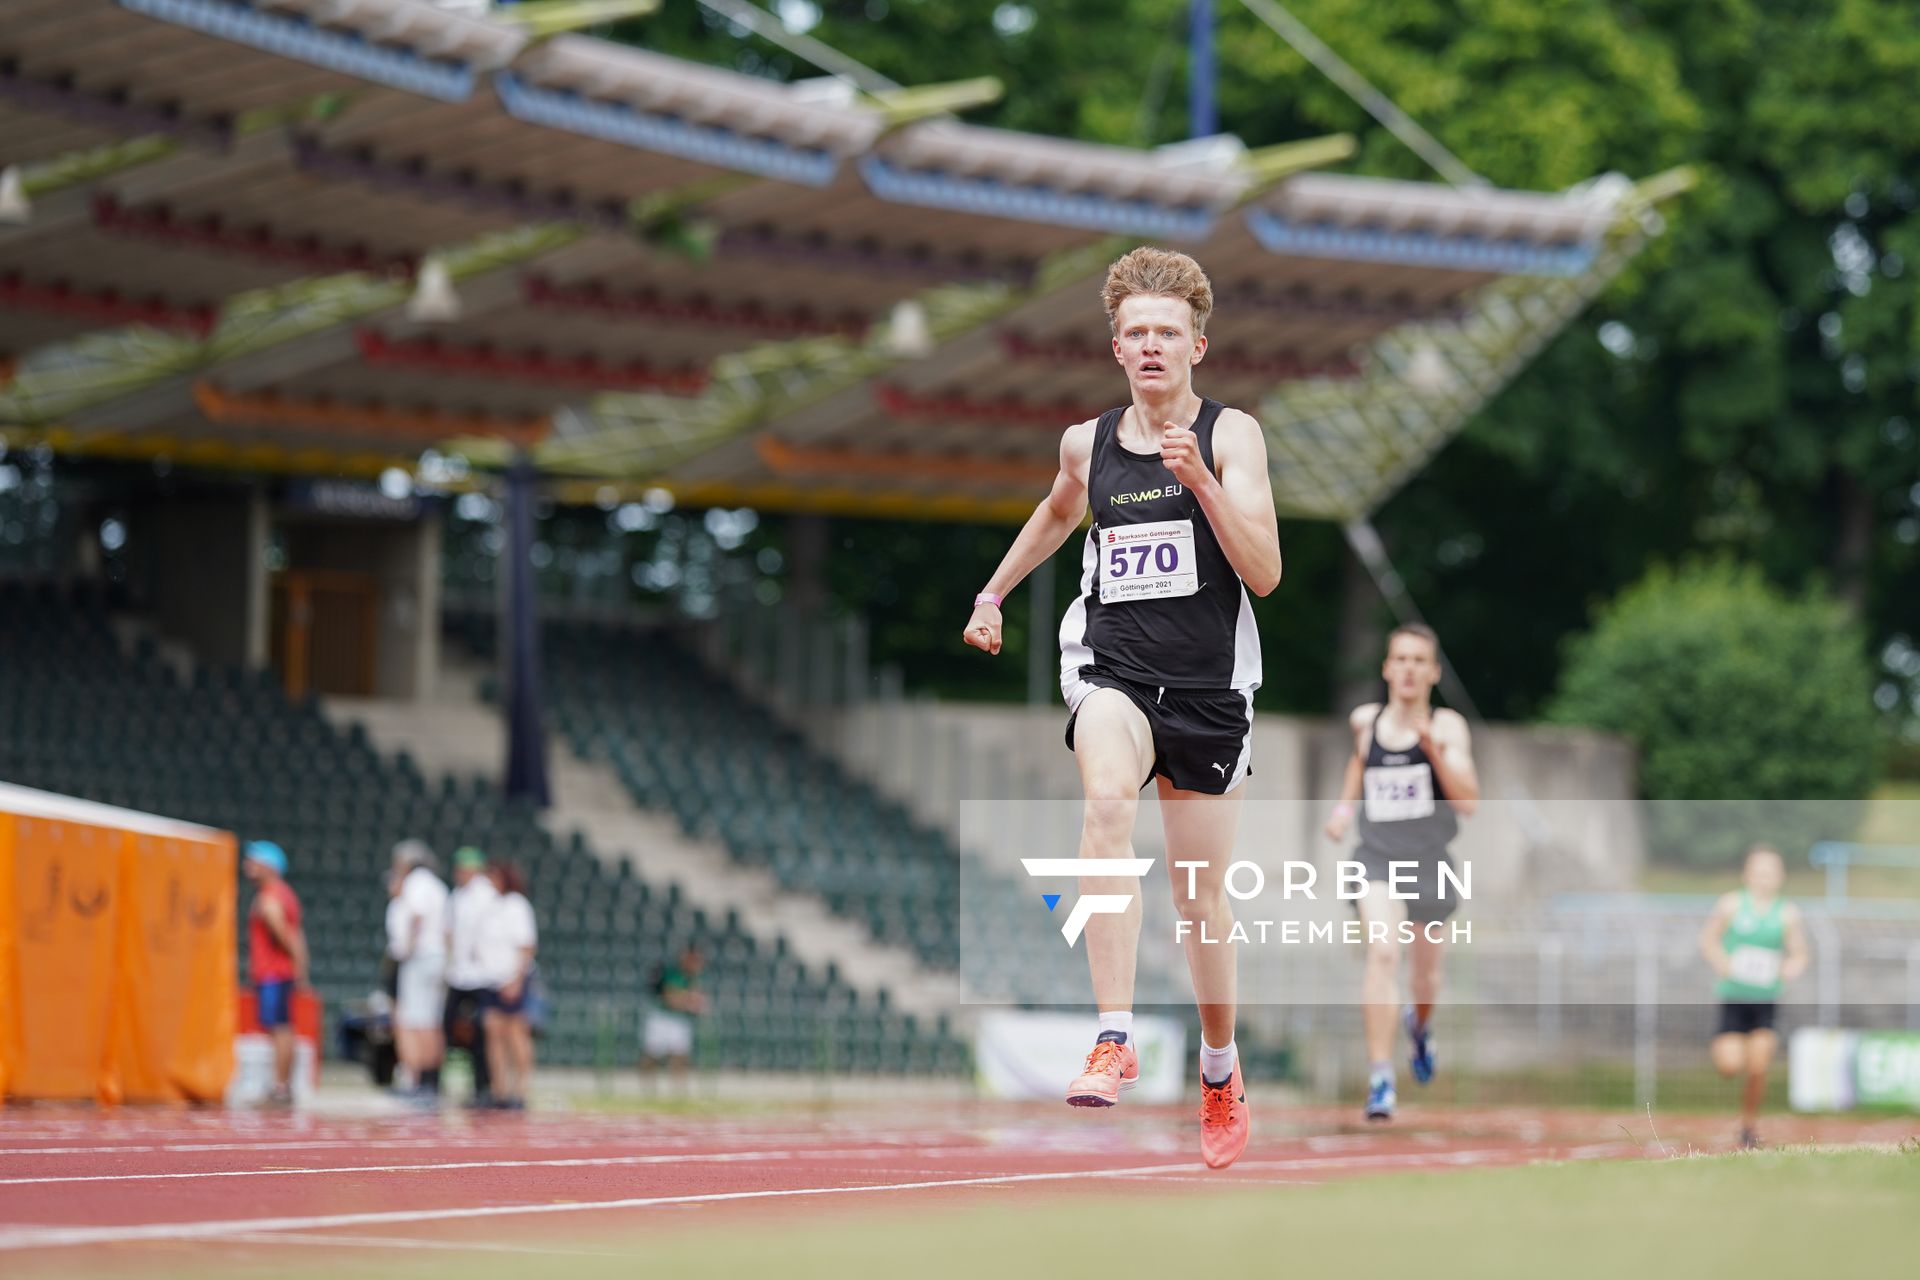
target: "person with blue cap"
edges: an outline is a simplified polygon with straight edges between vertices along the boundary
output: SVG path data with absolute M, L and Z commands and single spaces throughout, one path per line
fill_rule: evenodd
M 285 879 L 289 862 L 283 849 L 272 841 L 256 840 L 245 845 L 243 871 L 257 889 L 249 911 L 249 977 L 255 988 L 259 1024 L 272 1040 L 274 1051 L 274 1083 L 269 1105 L 290 1106 L 294 1037 L 291 1021 L 291 1000 L 293 989 L 308 987 L 308 950 L 301 922 L 301 903 Z

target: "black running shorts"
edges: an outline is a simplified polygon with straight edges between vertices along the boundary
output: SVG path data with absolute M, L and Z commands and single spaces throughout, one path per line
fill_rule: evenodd
M 1139 706 L 1149 722 L 1154 752 L 1153 767 L 1141 784 L 1144 788 L 1156 775 L 1165 777 L 1179 790 L 1218 795 L 1230 791 L 1251 774 L 1252 690 L 1199 690 L 1160 688 L 1124 679 L 1095 664 L 1079 667 L 1077 680 L 1065 690 L 1072 711 L 1066 727 L 1065 743 L 1072 750 L 1078 709 L 1085 697 L 1101 687 L 1120 690 Z
M 1752 1002 L 1728 1000 L 1722 1003 L 1716 1035 L 1733 1034 L 1747 1034 L 1760 1030 L 1774 1030 L 1776 1018 L 1776 1002 Z
M 1409 922 L 1422 925 L 1448 919 L 1460 906 L 1459 876 L 1441 881 L 1438 866 L 1444 861 L 1457 873 L 1458 869 L 1445 851 L 1417 858 L 1401 854 L 1391 855 L 1362 844 L 1348 860 L 1359 862 L 1364 867 L 1367 880 L 1381 885 L 1375 892 L 1386 892 L 1392 884 L 1392 863 L 1412 863 L 1400 868 L 1400 890 L 1416 896 L 1401 899 Z M 1359 913 L 1358 899 L 1353 899 L 1353 909 Z

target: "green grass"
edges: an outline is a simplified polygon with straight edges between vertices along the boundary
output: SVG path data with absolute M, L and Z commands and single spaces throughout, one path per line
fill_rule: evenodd
M 1631 1061 L 1586 1060 L 1574 1067 L 1495 1072 L 1443 1072 L 1418 1095 L 1422 1105 L 1488 1106 L 1539 1106 L 1633 1113 L 1638 1111 L 1635 1068 Z M 1736 1111 L 1740 1084 L 1721 1078 L 1707 1063 L 1706 1043 L 1701 1042 L 1698 1067 L 1662 1066 L 1655 1079 L 1656 1110 Z M 1784 1113 L 1788 1108 L 1788 1082 L 1783 1051 L 1768 1079 L 1763 1109 Z
M 1217 1275 L 1239 1277 L 1388 1276 L 1637 1280 L 1643 1276 L 1886 1277 L 1904 1273 L 1912 1264 L 1920 1190 L 1920 1149 L 1910 1142 L 1904 1151 L 1786 1151 L 1385 1176 L 1313 1186 L 1257 1186 L 1205 1194 L 1152 1194 L 1137 1186 L 1108 1195 L 1033 1193 L 972 1207 L 846 1198 L 788 1202 L 750 1223 L 738 1211 L 653 1213 L 623 1235 L 551 1219 L 542 1227 L 510 1226 L 514 1219 L 472 1224 L 475 1239 L 532 1244 L 528 1231 L 578 1254 L 620 1252 L 621 1259 L 573 1255 L 544 1264 L 526 1256 L 285 1251 L 275 1272 L 281 1276 L 332 1276 L 374 1266 L 383 1275 L 454 1280 L 499 1280 L 563 1266 L 567 1280 L 629 1280 L 633 1276 L 775 1276 L 788 1280 L 906 1274 L 915 1280 Z

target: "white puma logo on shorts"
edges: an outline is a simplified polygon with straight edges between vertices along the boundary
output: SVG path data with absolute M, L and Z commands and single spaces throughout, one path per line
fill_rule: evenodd
M 1227 776 L 1227 767 L 1223 764 L 1216 763 L 1211 766 L 1220 772 L 1223 779 Z

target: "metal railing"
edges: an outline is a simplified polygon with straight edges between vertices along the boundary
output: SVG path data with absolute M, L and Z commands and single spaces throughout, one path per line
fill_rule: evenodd
M 1920 870 L 1920 846 L 1868 844 L 1842 841 L 1821 841 L 1812 846 L 1809 855 L 1811 865 L 1825 869 L 1828 900 L 1836 902 L 1848 901 L 1848 871 L 1854 866 L 1870 866 Z

